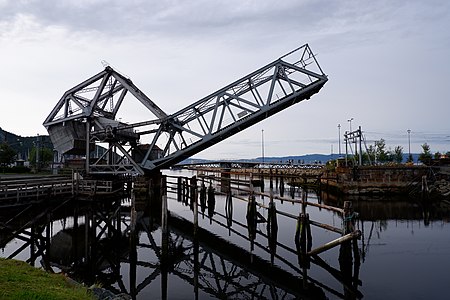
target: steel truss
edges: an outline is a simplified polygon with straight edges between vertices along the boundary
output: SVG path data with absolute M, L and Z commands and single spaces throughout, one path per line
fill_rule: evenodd
M 305 44 L 267 65 L 171 115 L 167 114 L 134 85 L 130 80 L 108 66 L 101 72 L 66 92 L 44 122 L 53 140 L 58 136 L 53 129 L 59 126 L 72 126 L 71 131 L 74 136 L 84 140 L 87 160 L 86 171 L 90 173 L 125 173 L 136 172 L 142 174 L 146 172 L 169 167 L 229 137 L 294 104 L 309 98 L 320 90 L 327 81 L 327 77 L 323 72 L 309 46 Z M 123 123 L 115 120 L 118 112 L 125 98 L 129 93 L 147 108 L 153 115 L 153 119 L 131 124 Z M 108 142 L 108 150 L 100 157 L 89 161 L 89 153 L 93 151 L 92 143 Z M 143 136 L 150 142 L 146 147 L 138 144 Z M 62 151 L 72 149 L 60 147 Z

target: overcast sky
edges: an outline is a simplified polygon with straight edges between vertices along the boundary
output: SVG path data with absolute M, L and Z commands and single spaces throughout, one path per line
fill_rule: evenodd
M 348 119 L 353 118 L 352 129 L 362 126 L 368 144 L 383 137 L 391 149 L 400 144 L 408 152 L 407 129 L 411 129 L 411 152 L 420 152 L 422 143 L 430 144 L 432 152 L 450 151 L 450 2 L 446 0 L 370 1 L 361 0 L 277 1 L 214 0 L 182 1 L 150 1 L 58 0 L 52 1 L 0 0 L 0 127 L 23 136 L 47 133 L 42 123 L 65 91 L 102 70 L 101 61 L 105 60 L 114 68 L 130 77 L 136 85 L 164 110 L 170 114 L 270 62 L 299 46 L 308 42 L 329 79 L 324 88 L 309 101 L 297 104 L 196 156 L 219 159 L 262 156 L 261 136 L 264 129 L 265 156 L 293 155 L 338 152 L 338 123 L 342 133 L 350 128 Z

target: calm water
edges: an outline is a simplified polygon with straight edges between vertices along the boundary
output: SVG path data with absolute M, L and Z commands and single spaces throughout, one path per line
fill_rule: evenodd
M 136 224 L 134 230 L 129 226 L 131 218 L 129 199 L 107 204 L 69 203 L 54 211 L 46 211 L 44 207 L 35 207 L 15 218 L 16 211 L 0 211 L 0 222 L 21 235 L 13 237 L 4 225 L 0 235 L 1 256 L 25 260 L 38 267 L 50 268 L 57 272 L 63 270 L 78 280 L 89 284 L 98 283 L 115 292 L 125 292 L 137 299 L 296 299 L 448 299 L 450 262 L 450 208 L 443 204 L 426 206 L 408 199 L 392 202 L 386 199 L 352 200 L 355 209 L 360 215 L 355 227 L 363 233 L 355 248 L 347 245 L 336 247 L 320 254 L 319 258 L 308 261 L 297 255 L 296 237 L 297 219 L 277 213 L 277 229 L 268 227 L 266 222 L 257 223 L 256 230 L 249 230 L 246 216 L 248 203 L 234 197 L 231 208 L 223 195 L 216 195 L 214 203 L 206 201 L 205 206 L 199 206 L 198 231 L 193 235 L 194 214 L 190 205 L 177 201 L 177 192 L 168 193 L 168 208 L 171 214 L 168 220 L 168 231 L 161 230 L 161 218 L 159 205 L 146 206 L 137 201 Z M 342 219 L 340 214 L 309 206 L 306 210 L 311 220 L 342 228 Z M 311 226 L 312 249 L 340 237 L 338 233 Z M 323 195 L 319 197 L 310 190 L 307 201 L 342 207 L 342 200 Z M 298 216 L 301 211 L 301 205 L 276 200 L 276 209 L 289 215 Z M 269 199 L 256 196 L 257 202 L 269 206 Z M 170 175 L 193 176 L 191 172 L 170 172 Z M 257 208 L 260 215 L 267 219 L 267 208 Z M 296 190 L 293 197 L 300 200 L 302 191 Z M 249 194 L 241 193 L 240 197 L 247 199 Z M 291 196 L 287 187 L 285 197 Z M 266 190 L 270 183 L 266 180 Z

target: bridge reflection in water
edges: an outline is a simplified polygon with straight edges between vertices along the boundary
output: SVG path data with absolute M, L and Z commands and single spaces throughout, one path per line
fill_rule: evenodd
M 63 271 L 75 279 L 89 285 L 96 283 L 117 293 L 122 292 L 129 294 L 135 299 L 154 298 L 170 299 L 175 298 L 266 299 L 324 299 L 328 296 L 345 299 L 359 299 L 363 297 L 357 286 L 361 285 L 359 278 L 359 255 L 356 243 L 346 242 L 339 246 L 338 268 L 331 266 L 317 255 L 306 255 L 311 249 L 311 236 L 305 245 L 302 231 L 295 230 L 295 247 L 281 243 L 278 239 L 278 228 L 277 221 L 280 211 L 273 210 L 274 215 L 267 215 L 264 233 L 257 225 L 261 219 L 242 218 L 242 212 L 234 212 L 232 198 L 222 197 L 220 203 L 214 203 L 216 199 L 202 196 L 200 186 L 199 206 L 192 204 L 188 197 L 184 198 L 187 210 L 194 219 L 193 223 L 171 212 L 165 214 L 165 198 L 151 192 L 144 195 L 153 197 L 152 201 L 140 201 L 138 193 L 130 199 L 117 199 L 106 202 L 84 202 L 69 200 L 56 206 L 45 207 L 32 205 L 22 210 L 0 211 L 0 246 L 4 249 L 3 256 L 25 260 L 35 266 L 40 266 L 52 272 Z M 222 228 L 249 243 L 249 250 L 199 226 L 198 216 L 206 213 L 216 228 Z M 330 275 L 336 282 L 330 285 L 315 279 L 307 274 L 312 263 Z M 288 253 L 298 258 L 295 262 L 276 252 Z M 223 213 L 217 209 L 219 204 L 226 207 Z M 271 259 L 264 259 L 264 253 Z

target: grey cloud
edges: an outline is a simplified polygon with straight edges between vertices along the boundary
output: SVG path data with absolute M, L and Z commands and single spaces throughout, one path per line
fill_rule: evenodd
M 33 16 L 43 26 L 61 26 L 78 33 L 94 31 L 107 36 L 156 36 L 172 38 L 192 37 L 218 39 L 232 38 L 241 36 L 249 40 L 256 39 L 280 41 L 280 37 L 292 36 L 292 38 L 307 37 L 314 40 L 321 39 L 328 44 L 376 42 L 376 38 L 380 32 L 388 36 L 395 31 L 400 31 L 400 35 L 407 35 L 416 30 L 410 24 L 421 26 L 429 22 L 429 18 L 447 18 L 448 5 L 441 1 L 436 1 L 431 5 L 424 4 L 420 1 L 324 1 L 244 1 L 240 0 L 220 1 L 203 0 L 191 1 L 182 0 L 162 1 L 119 1 L 93 0 L 89 1 L 50 0 L 46 1 L 0 1 L 0 21 L 11 21 L 20 14 Z M 408 25 L 400 21 L 407 19 Z

